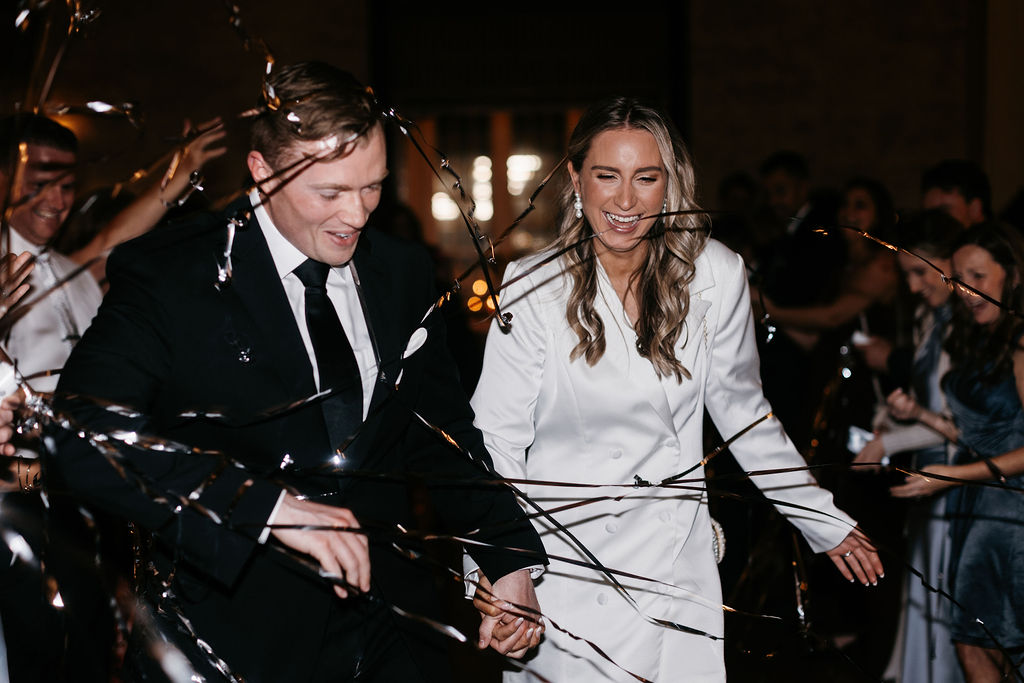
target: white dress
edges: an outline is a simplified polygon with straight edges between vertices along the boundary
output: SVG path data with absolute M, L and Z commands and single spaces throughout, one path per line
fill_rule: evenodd
M 654 483 L 693 467 L 701 460 L 704 405 L 726 439 L 771 412 L 761 388 L 748 289 L 742 259 L 712 239 L 698 259 L 687 321 L 676 352 L 693 379 L 658 378 L 651 363 L 637 353 L 634 333 L 603 269 L 595 306 L 605 325 L 606 352 L 595 366 L 569 358 L 577 339 L 564 319 L 571 285 L 557 258 L 502 291 L 500 303 L 513 317 L 509 334 L 492 325 L 473 408 L 498 472 L 509 478 L 586 483 L 629 484 L 636 476 Z M 725 680 L 721 592 L 701 467 L 685 478 L 688 488 L 567 488 L 545 485 L 524 486 L 529 495 L 547 510 L 598 496 L 623 496 L 553 513 L 609 569 L 627 571 L 662 583 L 620 578 L 644 614 L 712 634 L 715 639 L 650 624 L 601 572 L 554 559 L 536 585 L 542 611 L 560 627 L 594 642 L 620 666 L 651 680 L 700 682 Z M 779 508 L 802 531 L 815 552 L 838 546 L 854 524 L 805 471 L 754 478 L 770 499 L 802 506 Z M 636 679 L 600 658 L 590 647 L 559 632 L 552 623 L 529 666 L 553 681 L 630 681 Z M 747 472 L 806 465 L 773 417 L 735 441 L 730 449 Z M 587 561 L 586 556 L 548 521 L 534 520 L 549 554 Z M 540 254 L 509 265 L 506 282 L 526 272 L 547 255 Z M 506 680 L 518 680 L 529 674 L 510 673 Z

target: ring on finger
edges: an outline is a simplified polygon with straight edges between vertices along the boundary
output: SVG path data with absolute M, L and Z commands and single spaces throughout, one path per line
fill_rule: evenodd
M 851 556 L 852 555 L 852 551 L 853 550 L 845 552 L 842 556 L 843 558 L 847 558 Z

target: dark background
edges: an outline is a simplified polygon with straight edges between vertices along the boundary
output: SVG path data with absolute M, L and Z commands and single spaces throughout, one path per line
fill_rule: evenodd
M 445 123 L 479 117 L 486 143 L 488 124 L 495 114 L 564 116 L 571 127 L 574 113 L 605 94 L 639 94 L 670 110 L 694 151 L 705 206 L 714 202 L 716 183 L 731 170 L 755 171 L 760 159 L 782 147 L 807 154 L 815 184 L 837 185 L 857 172 L 877 176 L 891 188 L 900 206 L 916 205 L 918 176 L 924 167 L 944 157 L 964 157 L 977 161 L 991 174 L 997 210 L 1024 182 L 1024 97 L 1018 84 L 1024 50 L 1017 39 L 1024 28 L 1024 6 L 1014 0 L 923 0 L 816 3 L 797 0 L 644 2 L 614 11 L 596 11 L 578 3 L 477 3 L 270 1 L 237 2 L 246 32 L 264 39 L 280 63 L 315 58 L 339 64 L 374 86 L 382 100 L 418 121 Z M 69 40 L 47 103 L 136 102 L 147 117 L 141 134 L 123 122 L 77 116 L 65 119 L 83 138 L 87 158 L 114 151 L 115 158 L 89 166 L 82 180 L 86 188 L 120 181 L 164 152 L 187 116 L 195 123 L 219 115 L 230 118 L 256 103 L 264 64 L 261 54 L 245 51 L 222 3 L 214 0 L 94 0 L 83 5 L 101 14 Z M 33 105 L 68 25 L 63 2 L 49 2 L 48 10 L 32 12 L 29 31 L 13 30 L 16 5 L 3 11 L 2 111 Z M 211 166 L 208 176 L 214 193 L 235 190 L 243 180 L 244 126 L 233 125 L 232 154 Z M 428 237 L 436 232 L 400 145 L 394 157 L 398 193 L 427 224 Z M 543 143 L 557 156 L 566 131 Z M 46 37 L 40 69 L 31 71 Z M 467 149 L 447 148 L 453 160 Z

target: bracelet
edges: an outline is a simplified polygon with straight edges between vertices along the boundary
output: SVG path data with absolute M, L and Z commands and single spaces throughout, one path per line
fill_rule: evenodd
M 982 456 L 982 459 L 995 479 L 1005 486 L 1007 483 L 1007 478 L 990 458 Z

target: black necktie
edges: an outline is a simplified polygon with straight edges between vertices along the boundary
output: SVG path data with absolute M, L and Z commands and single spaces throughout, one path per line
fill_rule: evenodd
M 319 371 L 319 384 L 321 392 L 330 388 L 335 392 L 321 403 L 332 449 L 338 448 L 362 423 L 362 387 L 360 371 L 353 351 L 336 311 L 327 294 L 326 283 L 330 268 L 327 264 L 308 259 L 293 271 L 305 287 L 305 313 L 307 325 Z

